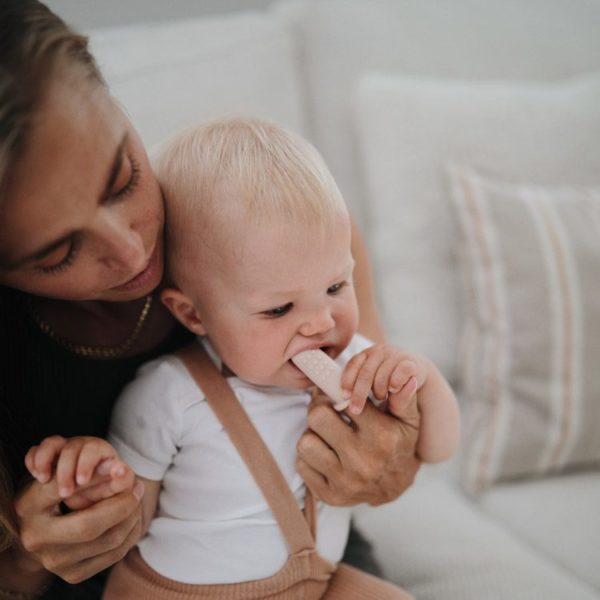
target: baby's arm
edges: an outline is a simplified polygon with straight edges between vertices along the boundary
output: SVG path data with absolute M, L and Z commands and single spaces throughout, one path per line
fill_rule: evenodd
M 460 434 L 460 415 L 457 400 L 451 388 L 443 376 L 430 360 L 422 356 L 414 356 L 415 360 L 419 365 L 419 371 L 425 374 L 423 382 L 417 389 L 417 404 L 420 414 L 420 429 L 417 444 L 417 454 L 422 461 L 429 463 L 435 463 L 442 462 L 450 458 L 455 452 L 458 446 Z M 396 400 L 390 397 L 390 403 Z
M 25 464 L 32 475 L 41 483 L 45 483 L 55 475 L 60 495 L 70 509 L 79 509 L 133 487 L 135 480 L 134 472 L 119 457 L 116 451 L 106 440 L 94 437 L 80 436 L 67 439 L 60 436 L 52 436 L 44 439 L 38 446 L 33 446 L 28 452 L 25 458 Z
M 348 363 L 342 376 L 341 386 L 350 403 L 349 411 L 357 415 L 361 412 L 371 390 L 376 400 L 382 400 L 387 398 L 397 411 L 413 399 L 415 392 L 421 417 L 417 451 L 419 458 L 425 462 L 434 463 L 446 460 L 455 452 L 459 437 L 459 413 L 457 403 L 453 392 L 441 374 L 431 361 L 420 355 L 410 354 L 390 345 L 376 344 L 355 355 Z

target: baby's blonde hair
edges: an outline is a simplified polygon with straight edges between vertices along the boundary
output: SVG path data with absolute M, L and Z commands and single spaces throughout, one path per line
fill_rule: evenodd
M 165 144 L 155 164 L 155 169 L 165 197 L 167 220 L 167 238 L 170 274 L 176 278 L 181 266 L 198 257 L 189 254 L 199 249 L 198 240 L 205 244 L 224 233 L 232 217 L 242 218 L 246 227 L 286 223 L 308 225 L 324 232 L 337 217 L 349 218 L 347 209 L 334 179 L 317 150 L 302 137 L 268 121 L 245 118 L 230 118 L 217 120 L 185 131 Z

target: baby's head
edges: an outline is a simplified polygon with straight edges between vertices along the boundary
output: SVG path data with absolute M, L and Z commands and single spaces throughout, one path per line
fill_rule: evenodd
M 307 348 L 324 347 L 334 356 L 342 351 L 357 327 L 357 310 L 352 284 L 353 261 L 350 250 L 350 222 L 348 212 L 333 178 L 316 149 L 299 136 L 266 121 L 227 118 L 185 132 L 166 145 L 156 167 L 165 198 L 167 221 L 167 262 L 169 275 L 174 287 L 164 291 L 163 300 L 176 317 L 193 332 L 207 335 L 227 365 L 238 375 L 254 383 L 302 387 L 308 383 L 288 361 L 291 356 Z

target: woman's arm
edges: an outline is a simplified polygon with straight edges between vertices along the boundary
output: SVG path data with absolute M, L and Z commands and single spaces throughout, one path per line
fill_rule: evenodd
M 352 234 L 351 247 L 353 256 L 356 262 L 354 273 L 354 285 L 360 311 L 359 332 L 374 342 L 383 343 L 385 339 L 385 333 L 379 317 L 374 287 L 372 270 L 364 240 L 356 223 L 352 220 Z

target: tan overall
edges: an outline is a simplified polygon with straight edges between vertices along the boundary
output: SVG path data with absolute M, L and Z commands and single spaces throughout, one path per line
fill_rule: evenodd
M 263 493 L 287 542 L 290 555 L 284 566 L 273 576 L 263 579 L 230 584 L 184 584 L 160 575 L 145 562 L 136 548 L 132 549 L 126 557 L 112 569 L 103 598 L 107 600 L 289 600 L 316 600 L 322 598 L 330 600 L 409 600 L 411 596 L 393 585 L 344 564 L 337 566 L 318 556 L 315 545 L 316 514 L 314 498 L 310 492 L 306 493 L 304 514 L 300 509 L 286 481 L 269 451 L 228 384 L 200 344 L 195 344 L 180 351 L 179 355 L 198 384 Z

